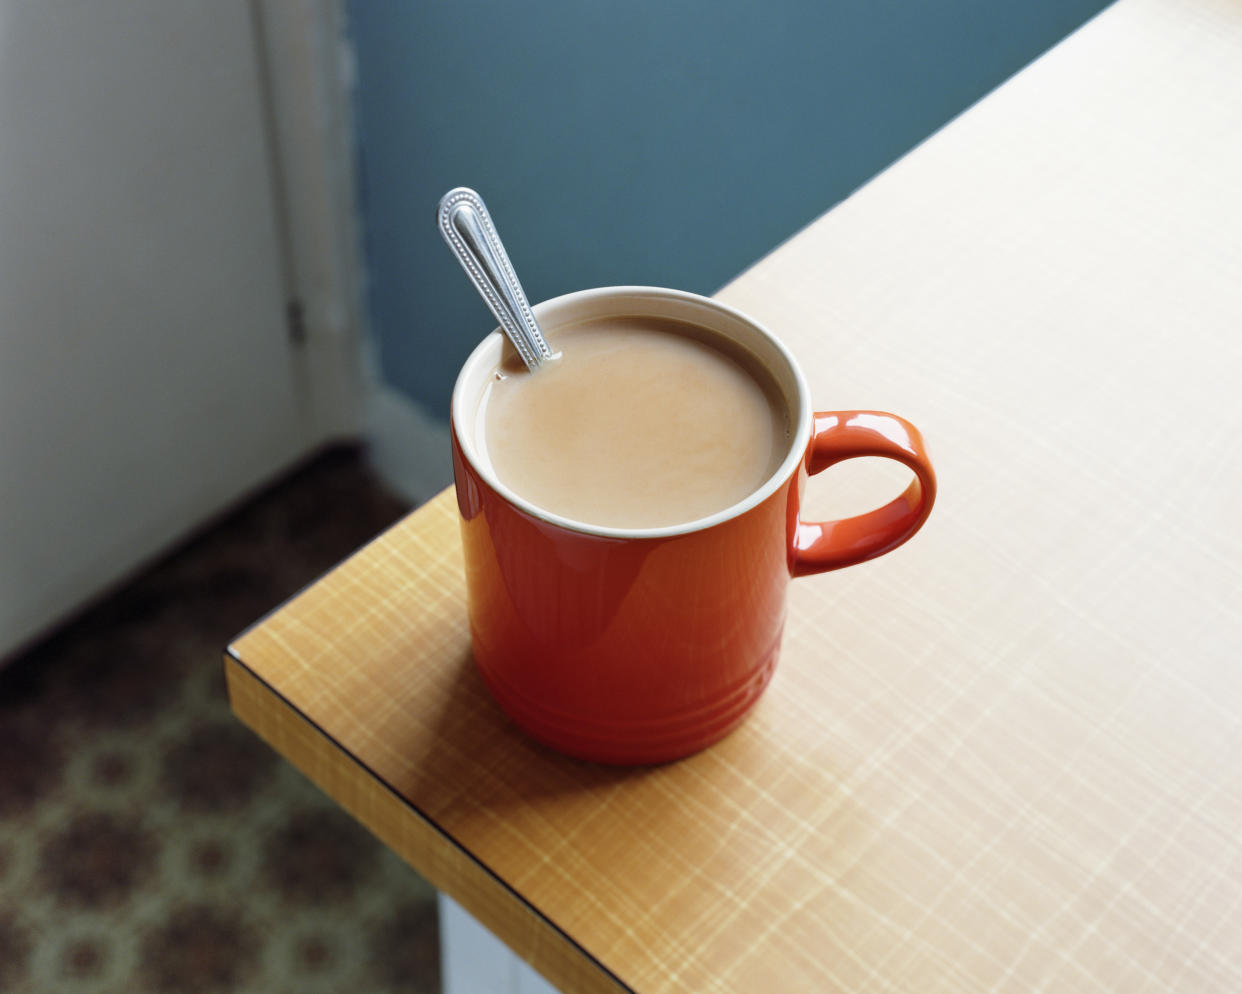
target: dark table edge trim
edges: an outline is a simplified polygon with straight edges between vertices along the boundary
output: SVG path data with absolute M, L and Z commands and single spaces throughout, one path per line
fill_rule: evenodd
M 632 994 L 638 994 L 576 940 L 551 920 L 449 833 L 432 818 L 412 803 L 366 763 L 362 761 L 338 740 L 276 689 L 244 661 L 230 644 L 225 650 L 225 654 L 240 666 L 292 711 L 363 770 L 415 816 L 429 826 L 451 846 L 458 851 L 513 897 L 532 914 L 576 950 L 616 984 L 620 990 Z M 282 608 L 283 604 L 263 617 L 269 618 Z M 247 628 L 247 632 L 262 622 L 257 622 Z

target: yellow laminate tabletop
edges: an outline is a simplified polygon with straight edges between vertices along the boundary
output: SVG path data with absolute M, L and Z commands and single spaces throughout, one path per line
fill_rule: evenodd
M 565 991 L 707 992 L 1242 991 L 1242 181 L 1242 9 L 1227 0 L 1123 0 L 720 293 L 775 330 L 801 359 L 820 408 L 888 408 L 922 427 L 941 476 L 940 500 L 924 532 L 892 555 L 842 572 L 794 581 L 783 653 L 771 688 L 743 728 L 703 754 L 656 769 L 608 769 L 561 758 L 523 739 L 490 700 L 470 662 L 455 501 L 445 492 L 237 639 L 225 659 L 235 712 L 390 845 Z M 897 490 L 901 481 L 843 466 L 812 482 L 812 511 L 852 510 Z

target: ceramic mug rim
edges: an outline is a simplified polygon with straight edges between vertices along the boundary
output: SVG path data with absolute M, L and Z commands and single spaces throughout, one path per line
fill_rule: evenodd
M 507 502 L 532 517 L 565 530 L 605 538 L 628 539 L 660 539 L 702 531 L 738 517 L 762 503 L 783 486 L 801 463 L 809 440 L 813 416 L 807 385 L 799 364 L 784 343 L 762 324 L 738 309 L 714 299 L 677 289 L 643 286 L 613 286 L 576 291 L 543 301 L 532 309 L 542 325 L 555 327 L 555 315 L 574 308 L 588 309 L 602 301 L 623 299 L 651 302 L 673 302 L 675 310 L 705 310 L 725 319 L 734 326 L 729 331 L 709 323 L 713 331 L 730 336 L 740 328 L 752 340 L 739 342 L 748 348 L 756 340 L 763 342 L 763 350 L 779 358 L 786 369 L 771 371 L 781 383 L 790 407 L 791 423 L 788 449 L 778 468 L 757 488 L 741 500 L 713 514 L 673 525 L 647 528 L 623 528 L 583 522 L 550 512 L 520 495 L 498 479 L 488 460 L 479 457 L 473 431 L 480 407 L 478 396 L 483 376 L 496 365 L 508 341 L 497 327 L 476 346 L 458 373 L 450 405 L 452 430 L 461 454 L 487 485 Z M 617 312 L 643 314 L 639 308 Z

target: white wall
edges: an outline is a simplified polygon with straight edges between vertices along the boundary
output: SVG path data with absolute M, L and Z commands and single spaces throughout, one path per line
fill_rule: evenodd
M 338 373 L 332 417 L 323 417 L 303 348 L 291 346 L 284 319 L 290 271 L 282 249 L 257 28 L 252 4 L 209 0 L 0 0 L 0 658 L 332 434 L 350 430 L 358 362 Z M 338 356 L 358 351 L 349 329 L 339 330 Z

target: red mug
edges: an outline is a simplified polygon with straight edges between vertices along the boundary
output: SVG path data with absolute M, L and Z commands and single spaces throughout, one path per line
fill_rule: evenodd
M 508 347 L 499 329 L 476 347 L 459 374 L 451 406 L 454 475 L 461 522 L 473 656 L 483 679 L 502 709 L 531 737 L 572 756 L 613 764 L 655 763 L 681 758 L 714 743 L 736 727 L 757 701 L 773 675 L 784 624 L 787 586 L 791 578 L 836 569 L 880 556 L 908 540 L 925 522 L 935 498 L 936 480 L 918 429 L 900 417 L 875 411 L 813 412 L 804 378 L 794 358 L 773 334 L 739 311 L 709 298 L 671 289 L 617 286 L 576 292 L 541 303 L 534 312 L 546 332 L 593 317 L 652 316 L 678 319 L 709 328 L 745 347 L 772 372 L 789 406 L 790 444 L 779 470 L 747 498 L 715 515 L 678 526 L 641 529 L 598 527 L 569 520 L 533 505 L 498 479 L 474 441 L 483 388 Z M 807 478 L 843 460 L 863 456 L 890 457 L 910 467 L 915 477 L 903 495 L 866 514 L 829 522 L 802 522 L 799 509 Z

